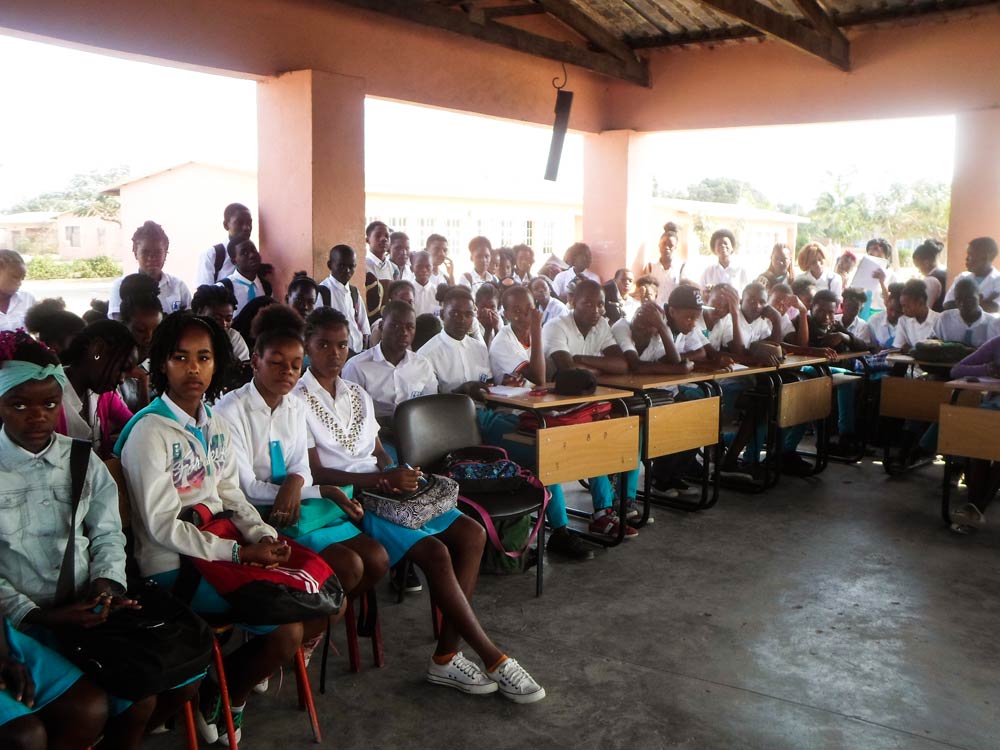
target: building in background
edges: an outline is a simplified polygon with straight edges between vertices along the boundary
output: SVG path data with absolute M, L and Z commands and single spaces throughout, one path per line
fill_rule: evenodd
M 107 256 L 117 261 L 122 260 L 121 228 L 117 223 L 95 216 L 80 216 L 72 212 L 51 212 L 38 211 L 4 215 L 0 215 L 0 248 L 12 249 L 28 257 L 50 254 L 55 255 L 64 260 L 72 260 Z

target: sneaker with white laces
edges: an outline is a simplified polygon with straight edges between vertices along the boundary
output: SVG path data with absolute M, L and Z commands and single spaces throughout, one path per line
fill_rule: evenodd
M 447 664 L 441 665 L 431 659 L 426 675 L 426 680 L 434 684 L 451 687 L 469 694 L 481 695 L 496 692 L 498 688 L 497 683 L 488 677 L 480 667 L 465 657 L 462 652 L 457 652 Z
M 539 701 L 545 697 L 545 691 L 515 659 L 509 657 L 494 671 L 485 674 L 499 686 L 499 692 L 507 698 L 516 703 L 524 704 Z
M 618 539 L 620 524 L 619 516 L 612 511 L 607 511 L 593 517 L 589 525 L 589 531 L 596 536 L 606 537 L 610 539 Z M 626 525 L 625 535 L 625 539 L 631 539 L 638 536 L 638 530 L 633 527 Z

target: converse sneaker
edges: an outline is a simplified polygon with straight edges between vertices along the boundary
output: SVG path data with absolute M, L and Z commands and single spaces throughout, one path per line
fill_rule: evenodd
M 592 534 L 613 539 L 617 538 L 619 534 L 620 521 L 618 515 L 612 511 L 605 511 L 593 517 L 589 525 L 589 530 Z M 638 530 L 630 526 L 626 526 L 625 539 L 635 538 L 638 534 Z
M 234 728 L 235 742 L 238 745 L 242 737 L 242 732 L 241 727 L 244 710 L 234 711 L 231 714 Z M 224 721 L 220 719 L 219 726 L 219 734 L 218 743 L 224 745 L 229 745 L 228 731 Z
M 498 685 L 500 693 L 515 703 L 531 703 L 544 699 L 546 692 L 514 658 L 507 658 L 495 671 L 486 673 L 487 677 Z
M 463 656 L 462 652 L 457 652 L 447 664 L 441 665 L 431 659 L 426 675 L 426 680 L 434 684 L 451 687 L 469 694 L 481 695 L 496 692 L 498 688 L 497 683 L 488 677 L 480 667 Z
M 215 686 L 209 684 L 207 679 L 202 687 L 202 696 L 200 700 L 198 709 L 195 713 L 195 723 L 199 734 L 206 744 L 215 744 L 219 739 L 219 726 L 222 722 L 221 717 L 221 696 Z
M 269 678 L 265 678 L 258 683 L 254 685 L 252 689 L 254 693 L 259 694 L 264 694 L 267 692 L 269 685 Z
M 631 526 L 638 524 L 642 518 L 642 504 L 636 498 L 628 500 L 627 507 L 628 511 L 626 515 L 626 521 Z M 646 524 L 653 524 L 655 519 L 651 512 L 647 515 Z

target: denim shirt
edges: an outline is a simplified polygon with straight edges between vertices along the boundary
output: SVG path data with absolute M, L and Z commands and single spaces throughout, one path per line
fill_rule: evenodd
M 56 434 L 47 448 L 35 455 L 13 443 L 0 428 L 0 609 L 16 628 L 31 609 L 53 605 L 62 562 L 69 537 L 72 504 L 70 466 L 71 438 Z M 75 555 L 76 590 L 78 597 L 86 595 L 91 581 L 104 577 L 125 586 L 125 542 L 118 506 L 117 485 L 100 459 L 92 453 L 77 517 Z

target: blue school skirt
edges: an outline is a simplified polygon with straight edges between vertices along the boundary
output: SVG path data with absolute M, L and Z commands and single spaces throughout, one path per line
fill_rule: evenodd
M 48 648 L 29 636 L 14 629 L 7 619 L 2 620 L 12 658 L 25 665 L 35 685 L 35 699 L 34 706 L 30 708 L 23 703 L 16 700 L 8 690 L 0 690 L 0 726 L 9 722 L 40 711 L 56 700 L 76 683 L 84 675 L 78 668 L 54 650 Z
M 345 541 L 360 535 L 360 530 L 345 516 L 324 527 L 300 536 L 288 538 L 318 554 L 333 544 Z M 256 506 L 262 517 L 266 518 L 272 506 Z M 282 534 L 283 528 L 277 527 L 278 532 Z
M 362 530 L 384 546 L 389 556 L 390 565 L 396 565 L 416 543 L 427 537 L 442 533 L 463 514 L 457 509 L 452 509 L 416 529 L 411 529 L 393 523 L 366 511 L 362 519 Z
M 198 614 L 212 616 L 224 616 L 231 612 L 231 607 L 228 603 L 207 580 L 201 578 L 190 603 L 191 609 Z M 150 576 L 149 578 L 166 589 L 172 591 L 179 575 L 179 568 Z M 233 623 L 242 629 L 253 634 L 260 635 L 269 633 L 277 629 L 278 625 L 250 625 L 242 623 Z

